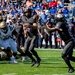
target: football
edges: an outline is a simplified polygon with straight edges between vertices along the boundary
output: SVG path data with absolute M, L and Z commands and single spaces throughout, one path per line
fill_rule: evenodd
M 7 56 L 7 55 L 4 51 L 0 51 L 0 60 L 4 60 Z

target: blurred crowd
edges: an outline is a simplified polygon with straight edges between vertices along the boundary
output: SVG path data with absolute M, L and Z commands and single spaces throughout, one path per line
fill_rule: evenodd
M 0 15 L 4 16 L 3 17 L 3 21 L 4 19 L 8 25 L 10 25 L 15 28 L 18 33 L 18 38 L 16 38 L 18 42 L 18 45 L 21 47 L 25 46 L 24 45 L 25 38 L 26 38 L 23 33 L 23 27 L 22 29 L 23 22 L 22 15 L 23 17 L 26 8 L 32 9 L 31 10 L 31 12 L 32 16 L 36 14 L 39 15 L 38 24 L 38 33 L 37 46 L 35 47 L 39 48 L 37 47 L 43 48 L 41 47 L 48 48 L 63 48 L 64 45 L 63 42 L 60 37 L 57 31 L 53 32 L 48 32 L 47 34 L 47 31 L 44 31 L 44 27 L 48 26 L 51 27 L 55 26 L 55 15 L 62 13 L 65 18 L 67 23 L 68 23 L 70 29 L 73 34 L 74 38 L 75 36 L 75 1 L 73 0 L 16 0 L 18 1 L 12 0 L 4 0 L 6 1 L 2 0 L 5 2 L 1 2 L 0 5 Z M 44 43 L 43 41 L 44 39 Z

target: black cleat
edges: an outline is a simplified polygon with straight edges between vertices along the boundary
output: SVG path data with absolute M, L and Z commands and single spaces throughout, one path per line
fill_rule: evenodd
M 32 61 L 32 63 L 31 67 L 33 67 L 36 63 L 36 61 Z
M 18 55 L 16 55 L 15 58 L 18 59 L 21 57 Z
M 69 73 L 73 73 L 74 72 L 74 68 L 69 68 L 68 74 Z
M 37 59 L 36 66 L 37 67 L 41 66 L 40 65 L 41 59 L 39 59 L 38 61 Z

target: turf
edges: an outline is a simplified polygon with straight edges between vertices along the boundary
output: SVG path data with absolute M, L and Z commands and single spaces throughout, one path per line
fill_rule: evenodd
M 51 49 L 47 50 L 49 49 L 42 50 L 44 49 L 39 49 L 37 50 L 36 48 L 36 50 L 41 58 L 42 59 L 41 64 L 39 67 L 36 67 L 36 65 L 32 67 L 31 66 L 31 62 L 30 58 L 29 61 L 24 61 L 22 64 L 21 59 L 18 59 L 18 62 L 20 63 L 16 64 L 11 64 L 7 63 L 10 61 L 0 61 L 0 75 L 70 75 L 66 72 L 68 71 L 68 67 L 67 66 L 61 57 L 62 50 L 49 50 Z M 73 62 L 71 62 L 72 66 L 75 67 L 75 63 Z M 74 73 L 70 74 L 71 75 L 75 75 L 75 71 Z M 73 55 L 75 56 L 75 51 Z

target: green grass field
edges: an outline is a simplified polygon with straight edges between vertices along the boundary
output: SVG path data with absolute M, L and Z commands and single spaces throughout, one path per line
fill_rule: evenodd
M 31 66 L 31 62 L 30 58 L 29 61 L 24 61 L 23 64 L 19 58 L 18 61 L 20 63 L 16 64 L 8 64 L 8 61 L 3 62 L 5 61 L 0 61 L 0 63 L 4 63 L 2 64 L 0 64 L 0 75 L 75 75 L 75 72 L 71 74 L 69 74 L 67 73 L 68 69 L 67 65 L 65 63 L 61 57 L 62 50 L 42 50 L 44 49 L 40 50 L 41 49 L 37 50 L 36 50 L 41 58 L 42 59 L 41 63 L 39 67 L 36 67 L 36 65 L 32 67 Z M 72 67 L 75 67 L 75 63 L 73 62 L 70 63 L 74 66 Z M 73 55 L 75 56 L 75 51 Z

